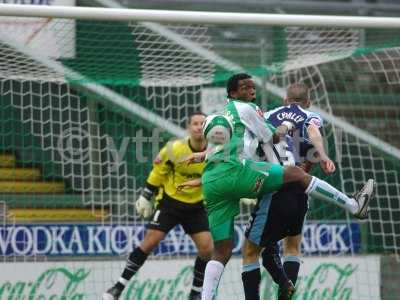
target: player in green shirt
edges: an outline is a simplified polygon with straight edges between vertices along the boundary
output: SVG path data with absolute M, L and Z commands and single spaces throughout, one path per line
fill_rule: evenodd
M 354 199 L 347 196 L 326 182 L 315 177 L 309 175 L 297 166 L 290 166 L 284 167 L 278 164 L 259 161 L 258 153 L 260 146 L 267 157 L 271 154 L 271 144 L 274 137 L 283 137 L 291 127 L 291 123 L 284 123 L 276 129 L 271 125 L 265 122 L 262 111 L 252 102 L 255 98 L 255 84 L 248 74 L 236 74 L 229 79 L 227 84 L 228 102 L 224 109 L 224 114 L 229 120 L 232 125 L 232 136 L 228 143 L 215 146 L 207 150 L 206 165 L 201 180 L 193 180 L 183 184 L 181 188 L 194 186 L 202 184 L 207 206 L 210 229 L 214 243 L 214 250 L 212 258 L 207 264 L 202 296 L 202 300 L 210 300 L 215 297 L 217 288 L 225 266 L 231 256 L 234 245 L 233 238 L 235 216 L 239 214 L 239 198 L 255 198 L 270 197 L 270 193 L 278 190 L 284 183 L 297 182 L 303 187 L 306 194 L 313 198 L 325 200 L 340 206 L 359 218 L 366 218 L 368 214 L 368 204 L 373 195 L 375 188 L 375 183 L 371 178 L 360 191 Z

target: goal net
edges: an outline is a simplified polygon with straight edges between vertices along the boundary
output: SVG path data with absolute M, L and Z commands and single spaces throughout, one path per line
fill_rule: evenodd
M 55 296 L 67 299 L 96 299 L 117 280 L 125 264 L 126 257 L 140 242 L 144 235 L 146 223 L 137 216 L 133 205 L 151 169 L 151 163 L 161 146 L 171 138 L 186 135 L 184 128 L 190 113 L 201 110 L 208 114 L 219 110 L 224 106 L 226 81 L 233 73 L 246 72 L 253 76 L 257 85 L 257 102 L 265 110 L 281 105 L 287 85 L 302 81 L 311 88 L 312 108 L 325 120 L 324 133 L 327 148 L 338 169 L 333 176 L 326 177 L 317 167 L 314 173 L 348 194 L 356 192 L 368 178 L 375 178 L 378 187 L 368 221 L 360 222 L 336 207 L 311 199 L 302 245 L 303 262 L 297 287 L 297 299 L 387 299 L 400 293 L 397 284 L 400 274 L 399 258 L 400 240 L 400 109 L 398 96 L 400 91 L 400 35 L 397 29 L 304 27 L 300 26 L 274 26 L 159 23 L 68 18 L 5 17 L 0 17 L 0 219 L 0 255 L 3 261 L 0 279 L 0 298 L 21 298 L 29 295 L 50 299 Z M 184 299 L 190 288 L 196 247 L 178 226 L 171 232 L 125 289 L 122 299 Z M 243 299 L 240 250 L 244 238 L 243 232 L 251 207 L 243 206 L 235 226 L 235 244 L 234 255 L 220 283 L 218 299 Z M 277 288 L 264 271 L 261 292 L 264 298 L 274 297 Z

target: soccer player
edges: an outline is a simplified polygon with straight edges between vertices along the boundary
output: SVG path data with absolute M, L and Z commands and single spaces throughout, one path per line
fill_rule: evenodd
M 224 114 L 230 119 L 233 126 L 233 134 L 229 142 L 223 145 L 219 145 L 207 151 L 206 165 L 201 180 L 192 180 L 181 185 L 185 187 L 192 187 L 203 184 L 203 193 L 207 203 L 208 217 L 211 232 L 214 243 L 214 249 L 211 260 L 207 264 L 203 286 L 202 299 L 209 300 L 215 298 L 217 287 L 225 266 L 231 256 L 233 247 L 234 219 L 239 212 L 239 204 L 240 198 L 257 198 L 270 197 L 271 192 L 279 190 L 284 183 L 298 182 L 305 193 L 313 198 L 325 200 L 339 205 L 359 218 L 367 218 L 368 210 L 368 204 L 374 192 L 374 180 L 368 181 L 355 199 L 349 197 L 327 183 L 315 177 L 309 175 L 300 168 L 296 166 L 283 167 L 278 164 L 255 161 L 258 146 L 266 147 L 270 145 L 275 128 L 265 122 L 262 112 L 255 104 L 251 103 L 255 98 L 256 91 L 254 82 L 248 74 L 235 74 L 228 80 L 227 91 L 229 100 L 224 109 Z M 275 130 L 283 137 L 287 132 L 282 133 L 282 129 L 291 129 L 289 125 L 283 125 Z
M 278 299 L 289 299 L 294 292 L 300 266 L 300 249 L 303 225 L 308 206 L 308 197 L 297 183 L 285 184 L 277 193 L 271 195 L 272 199 L 262 198 L 269 203 L 259 202 L 253 211 L 251 219 L 245 233 L 246 239 L 243 249 L 243 267 L 242 278 L 246 300 L 260 300 L 259 289 L 261 278 L 259 264 L 259 255 L 262 250 L 263 264 L 270 274 L 275 283 L 279 285 Z M 310 105 L 309 88 L 303 84 L 291 84 L 287 90 L 287 96 L 284 100 L 285 105 L 265 113 L 264 117 L 276 127 L 280 126 L 284 122 L 289 122 L 293 124 L 289 139 L 289 144 L 283 145 L 289 148 L 289 152 L 277 147 L 274 150 L 283 165 L 287 165 L 291 162 L 301 166 L 307 173 L 317 161 L 316 153 L 322 169 L 327 175 L 335 172 L 335 166 L 326 153 L 323 144 L 320 132 L 323 122 L 320 116 L 307 110 Z M 284 264 L 282 265 L 277 242 L 284 238 L 283 248 L 284 256 Z
M 148 256 L 173 227 L 180 224 L 196 245 L 198 252 L 194 267 L 194 277 L 189 299 L 200 299 L 204 276 L 204 270 L 207 262 L 211 256 L 213 244 L 209 229 L 207 217 L 203 202 L 203 195 L 200 187 L 189 188 L 181 190 L 178 188 L 179 184 L 193 178 L 201 177 L 204 167 L 204 162 L 196 162 L 187 165 L 186 158 L 194 153 L 205 151 L 206 143 L 202 131 L 202 125 L 205 118 L 204 113 L 196 112 L 190 116 L 187 127 L 189 137 L 169 142 L 163 147 L 153 162 L 153 168 L 147 179 L 145 188 L 135 204 L 137 212 L 145 218 L 152 217 L 147 226 L 147 230 L 143 242 L 129 255 L 126 265 L 119 280 L 103 296 L 103 300 L 115 300 L 119 298 L 128 282 L 145 262 Z M 158 192 L 162 187 L 162 198 L 159 202 L 154 213 L 152 199 Z

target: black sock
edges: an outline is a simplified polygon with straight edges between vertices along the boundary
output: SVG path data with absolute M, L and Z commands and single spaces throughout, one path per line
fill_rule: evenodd
M 276 243 L 275 245 L 267 247 L 266 247 L 262 253 L 262 263 L 263 265 L 267 270 L 270 274 L 276 284 L 281 285 L 289 280 L 282 265 L 281 260 L 279 253 L 278 245 Z
M 145 253 L 138 247 L 134 249 L 134 250 L 129 256 L 127 260 L 126 266 L 122 273 L 121 277 L 127 281 L 129 281 L 137 272 L 146 260 L 148 256 L 149 255 Z M 120 282 L 117 282 L 115 286 L 117 288 L 121 290 L 126 286 Z
M 116 287 L 118 290 L 122 291 L 125 287 L 125 285 L 124 285 L 120 282 L 119 281 L 113 286 Z
M 191 294 L 200 294 L 203 286 L 205 269 L 208 262 L 204 260 L 197 256 L 195 261 L 193 273 L 193 280 Z
M 245 295 L 245 299 L 248 300 L 259 300 L 260 298 L 259 287 L 260 289 L 261 276 L 260 269 L 258 268 L 250 271 L 246 271 L 242 272 L 242 279 Z
M 287 275 L 287 276 L 292 282 L 295 286 L 297 280 L 300 266 L 300 261 L 298 260 L 288 260 L 290 261 L 285 261 L 283 265 L 285 272 Z M 298 259 L 297 256 L 296 258 Z

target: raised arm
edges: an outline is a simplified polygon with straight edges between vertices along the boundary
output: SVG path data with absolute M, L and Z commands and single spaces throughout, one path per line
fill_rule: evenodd
M 197 179 L 190 180 L 182 183 L 177 186 L 178 191 L 179 190 L 182 190 L 184 188 L 189 188 L 198 187 L 202 185 L 202 183 L 201 178 L 195 178 Z
M 334 172 L 336 169 L 334 164 L 330 159 L 326 153 L 324 148 L 323 139 L 321 135 L 319 127 L 316 124 L 310 123 L 307 128 L 307 130 L 308 136 L 310 141 L 317 151 L 320 159 L 320 165 L 322 169 L 326 174 L 330 174 Z

